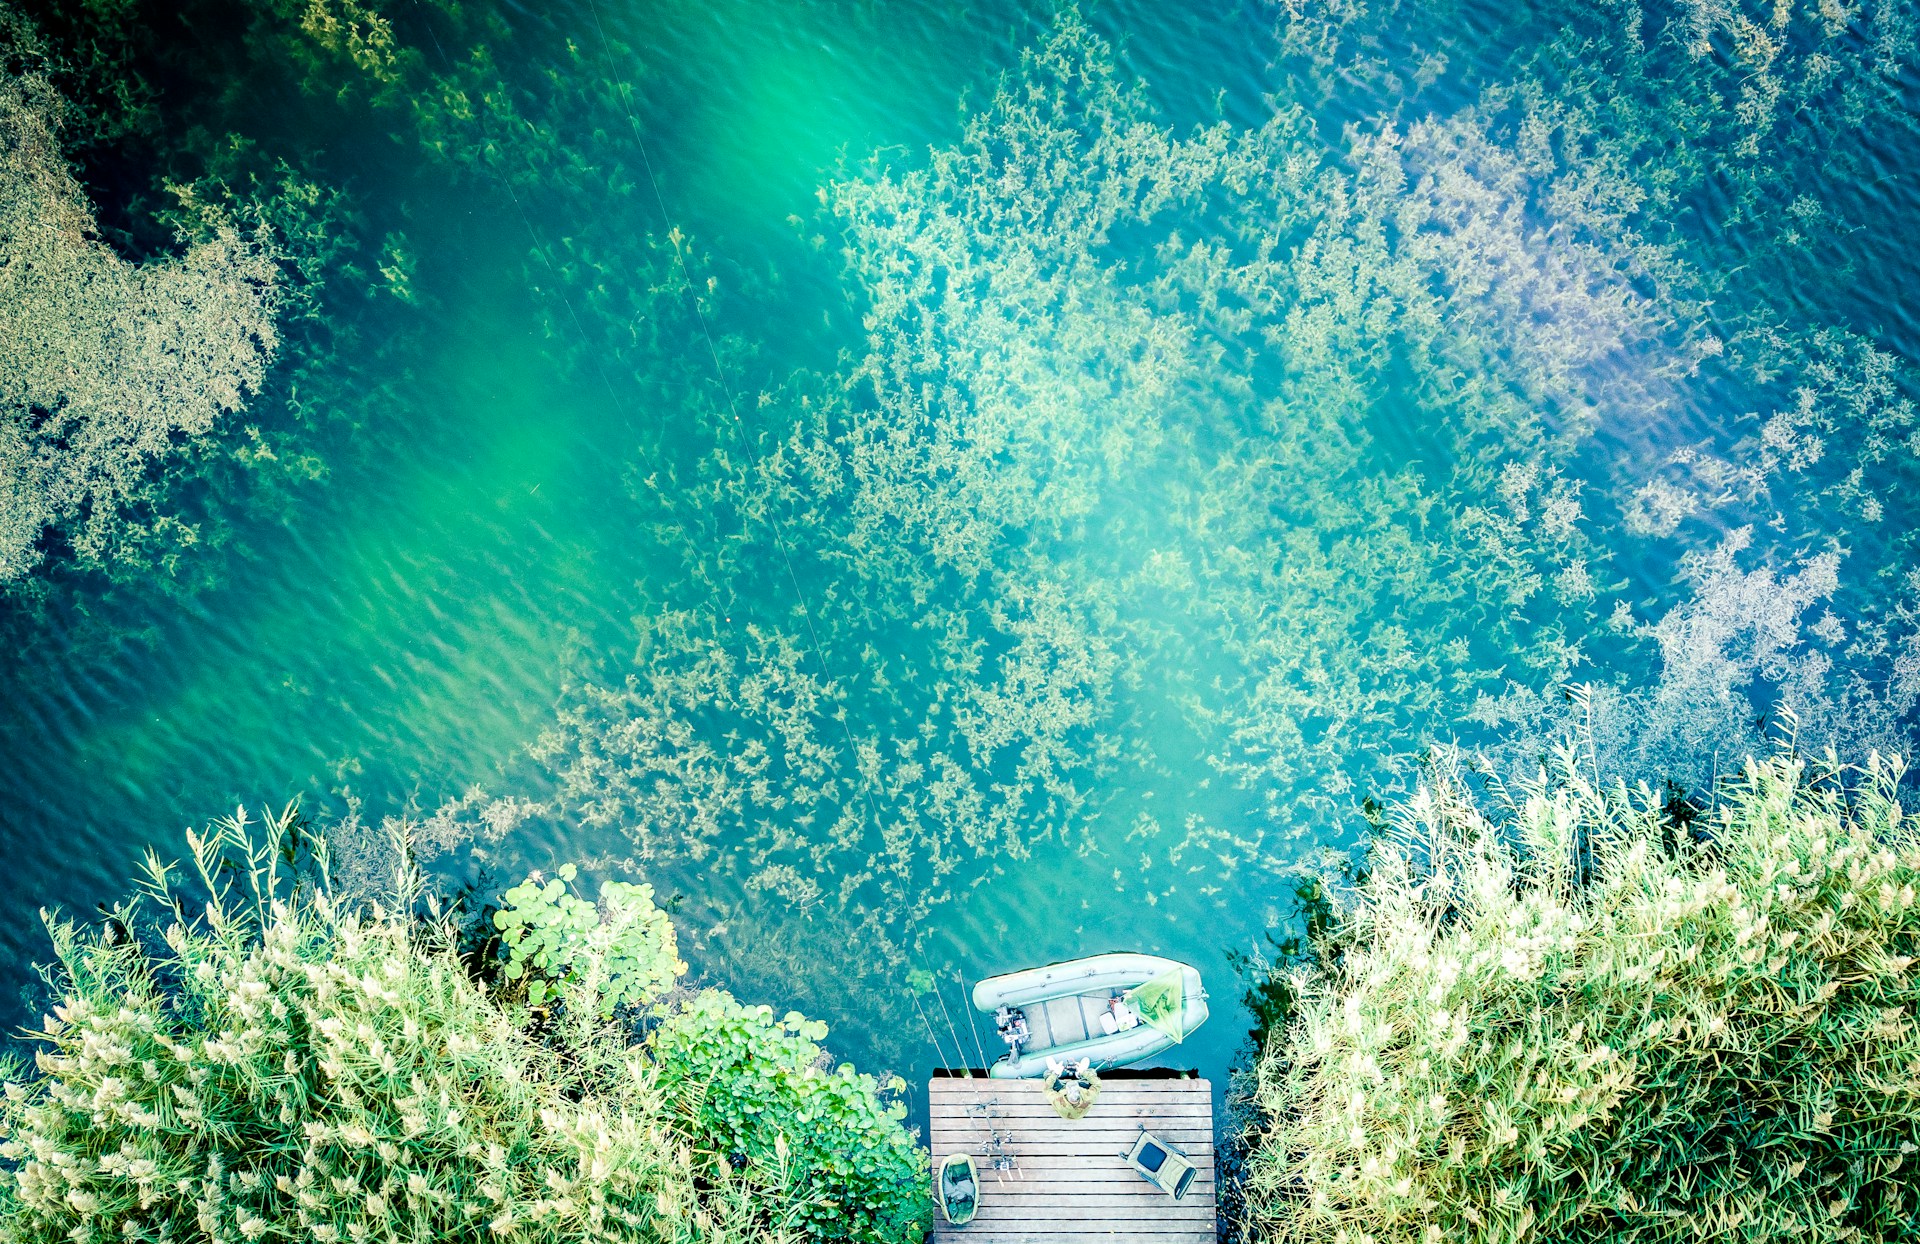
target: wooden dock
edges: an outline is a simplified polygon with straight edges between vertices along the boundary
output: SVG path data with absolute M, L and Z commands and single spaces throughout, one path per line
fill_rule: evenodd
M 1087 1241 L 1140 1239 L 1146 1244 L 1212 1244 L 1216 1237 L 1212 1089 L 1208 1081 L 1190 1077 L 1143 1077 L 1114 1072 L 1090 1112 L 1080 1121 L 1066 1121 L 1051 1108 L 1036 1080 L 992 1080 L 940 1072 L 930 1082 L 930 1142 L 934 1165 L 953 1152 L 972 1153 L 981 1177 L 979 1212 L 968 1226 L 956 1229 L 936 1217 L 935 1244 L 1083 1244 Z M 1120 1157 L 1143 1126 L 1184 1153 L 1199 1169 L 1187 1195 L 1177 1204 L 1131 1169 Z

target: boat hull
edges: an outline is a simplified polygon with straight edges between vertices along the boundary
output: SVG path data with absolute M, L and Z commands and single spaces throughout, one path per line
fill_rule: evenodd
M 1048 1023 L 1063 999 L 1096 998 L 1118 994 L 1175 970 L 1181 974 L 1183 1030 L 1190 1032 L 1206 1019 L 1208 1010 L 1199 974 L 1194 968 L 1159 956 L 1120 952 L 1052 964 L 983 980 L 974 987 L 972 999 L 976 1008 L 991 1015 L 1002 1005 L 1018 1008 L 1029 1014 L 1029 1023 Z M 1042 1033 L 1033 1048 L 1001 1059 L 988 1070 L 992 1078 L 1036 1078 L 1046 1074 L 1048 1060 L 1076 1061 L 1085 1057 L 1097 1069 L 1107 1069 L 1151 1058 L 1175 1044 L 1174 1037 L 1146 1023 L 1111 1034 L 1095 1030 L 1083 1003 L 1074 1003 L 1081 1016 L 1078 1027 L 1063 1040 L 1057 1032 Z

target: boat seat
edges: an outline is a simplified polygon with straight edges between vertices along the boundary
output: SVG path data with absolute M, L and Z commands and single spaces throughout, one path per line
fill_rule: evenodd
M 1084 994 L 1054 999 L 1026 1008 L 1034 1038 L 1028 1048 L 1034 1052 L 1078 1044 L 1115 1031 L 1113 1018 L 1106 1007 L 1111 995 Z
M 1041 1009 L 1042 1019 L 1048 1035 L 1047 1047 L 1054 1048 L 1086 1041 L 1091 1035 L 1086 1016 L 1077 998 L 1055 998 L 1047 1001 Z
M 1074 1000 L 1077 1006 L 1080 1025 L 1088 1039 L 1103 1033 L 1100 1023 L 1100 1017 L 1106 1013 L 1106 996 L 1078 995 Z

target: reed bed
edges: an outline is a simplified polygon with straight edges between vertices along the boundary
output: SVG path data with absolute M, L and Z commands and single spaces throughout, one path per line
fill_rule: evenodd
M 334 900 L 321 876 L 297 882 L 284 865 L 290 820 L 256 843 L 238 817 L 195 839 L 194 884 L 183 887 L 154 859 L 141 896 L 92 929 L 49 918 L 59 962 L 50 979 L 60 1000 L 43 1022 L 32 1069 L 17 1057 L 7 1069 L 0 1113 L 0 1241 L 366 1242 L 447 1240 L 697 1242 L 918 1238 L 923 1205 L 887 1190 L 918 1186 L 924 1162 L 891 1113 L 873 1101 L 872 1080 L 792 1065 L 791 1050 L 750 1023 L 733 1023 L 730 1070 L 757 1083 L 777 1075 L 785 1092 L 760 1091 L 754 1119 L 719 1133 L 705 1119 L 733 1120 L 730 1085 L 701 1083 L 640 1034 L 632 1009 L 600 1006 L 602 987 L 626 965 L 612 936 L 588 929 L 542 1010 L 493 992 L 460 956 L 450 922 L 417 916 L 424 902 L 406 872 L 389 908 L 354 909 Z M 681 1046 L 697 1042 L 710 992 L 684 1016 L 658 1005 L 646 1017 L 673 1030 Z M 813 1156 L 842 1151 L 859 1169 L 829 1172 Z M 824 1091 L 841 1107 L 793 1117 Z M 840 1125 L 850 1118 L 866 1125 L 857 1137 Z
M 1296 971 L 1297 1009 L 1259 1057 L 1255 1098 L 1261 1123 L 1248 1159 L 1246 1232 L 1255 1239 L 1363 1244 L 1395 1241 L 1920 1239 L 1920 1034 L 1914 1022 L 1920 1003 L 1920 830 L 1899 803 L 1900 766 L 1875 758 L 1857 769 L 1781 755 L 1752 762 L 1696 817 L 1642 790 L 1603 783 L 1579 752 L 1564 748 L 1536 779 L 1513 790 L 1473 791 L 1454 756 L 1443 754 L 1416 796 L 1398 808 L 1315 967 Z

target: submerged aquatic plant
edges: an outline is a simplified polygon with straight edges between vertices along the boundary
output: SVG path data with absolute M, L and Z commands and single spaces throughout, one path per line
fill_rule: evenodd
M 1889 679 L 1890 660 L 1915 641 L 1910 575 L 1916 569 L 1913 524 L 1899 521 L 1920 470 L 1913 369 L 1882 342 L 1876 309 L 1859 304 L 1862 187 L 1875 181 L 1879 145 L 1915 136 L 1914 113 L 1901 83 L 1916 65 L 1915 16 L 1908 4 L 1581 3 L 1503 9 L 1499 36 L 1476 56 L 1449 56 L 1459 39 L 1461 6 L 1362 3 L 1281 7 L 1282 68 L 1302 93 L 1341 92 L 1343 108 L 1424 118 L 1462 147 L 1502 154 L 1508 193 L 1537 239 L 1586 237 L 1602 263 L 1581 262 L 1588 291 L 1634 312 L 1607 393 L 1591 410 L 1606 456 L 1585 447 L 1576 468 L 1587 513 L 1619 561 L 1696 560 L 1726 532 L 1750 528 L 1738 573 L 1785 580 L 1820 558 L 1840 555 L 1828 609 L 1791 640 L 1751 687 L 1754 716 L 1776 701 L 1796 711 L 1810 736 L 1855 754 L 1909 737 L 1912 703 Z M 1625 694 L 1670 677 L 1674 696 L 1701 667 L 1662 638 L 1631 656 L 1596 634 L 1595 648 Z M 1618 596 L 1610 606 L 1648 617 L 1615 631 L 1643 642 L 1686 627 L 1696 601 Z M 1631 758 L 1649 778 L 1710 767 L 1711 757 L 1656 726 Z M 1590 582 L 1603 609 L 1618 586 Z M 1581 325 L 1547 301 L 1551 324 Z M 1732 667 L 1714 676 L 1744 683 L 1750 675 Z M 1514 680 L 1523 690 L 1553 685 L 1534 678 Z
M 1659 795 L 1596 776 L 1589 755 L 1567 747 L 1535 779 L 1488 799 L 1474 796 L 1454 756 L 1440 755 L 1417 793 L 1396 809 L 1322 949 L 1336 953 L 1292 975 L 1292 1021 L 1271 1033 L 1255 1073 L 1259 1128 L 1252 1137 L 1244 1199 L 1250 1238 L 1282 1240 L 1643 1240 L 1684 1238 L 1913 1240 L 1920 1220 L 1920 1075 L 1920 837 L 1898 794 L 1902 768 L 1875 757 L 1858 770 L 1781 753 L 1748 763 L 1698 815 L 1679 821 Z
M 1894 670 L 1916 643 L 1912 537 L 1888 518 L 1915 473 L 1913 378 L 1888 351 L 1845 326 L 1798 323 L 1682 221 L 1760 155 L 1789 167 L 1848 156 L 1848 132 L 1822 111 L 1817 142 L 1726 108 L 1722 68 L 1634 33 L 1658 22 L 1576 10 L 1525 12 L 1513 60 L 1451 94 L 1421 94 L 1446 73 L 1362 87 L 1399 116 L 1356 123 L 1337 139 L 1310 113 L 1312 82 L 1279 96 L 1262 125 L 1167 126 L 1080 14 L 1068 8 L 946 148 L 853 169 L 825 189 L 820 237 L 838 239 L 866 335 L 839 373 L 773 383 L 747 411 L 708 413 L 712 450 L 662 448 L 633 472 L 659 550 L 684 562 L 686 589 L 649 610 L 635 662 L 573 686 L 537 748 L 570 815 L 627 829 L 652 867 L 697 864 L 727 928 L 762 956 L 777 940 L 745 931 L 801 911 L 822 945 L 857 938 L 899 969 L 938 907 L 1043 846 L 1114 859 L 1115 890 L 1149 903 L 1187 883 L 1223 904 L 1246 875 L 1281 876 L 1296 839 L 1334 834 L 1358 797 L 1405 782 L 1417 741 L 1458 728 L 1505 732 L 1505 756 L 1525 770 L 1570 719 L 1554 689 L 1593 665 L 1609 760 L 1634 774 L 1704 785 L 1777 701 L 1801 715 L 1809 742 L 1891 747 L 1907 736 L 1917 698 Z M 1395 8 L 1288 15 L 1282 48 L 1368 83 L 1341 40 L 1394 38 Z M 1836 105 L 1803 60 L 1798 107 L 1888 110 L 1889 43 L 1839 73 Z M 1772 247 L 1767 186 L 1747 179 L 1724 231 Z M 1700 407 L 1758 413 L 1707 427 L 1687 445 L 1652 433 Z M 1634 598 L 1620 565 L 1672 564 L 1676 589 Z M 1661 113 L 1670 80 L 1698 128 Z M 1340 39 L 1301 35 L 1332 20 Z
M 1413 736 L 1466 710 L 1508 668 L 1553 683 L 1584 661 L 1607 581 L 1584 480 L 1554 457 L 1615 405 L 1684 376 L 1698 351 L 1638 284 L 1657 255 L 1588 221 L 1537 232 L 1530 166 L 1484 127 L 1434 121 L 1336 153 L 1297 106 L 1251 132 L 1220 122 L 1182 133 L 1163 123 L 1085 21 L 1069 10 L 949 146 L 904 171 L 874 163 L 826 189 L 825 204 L 865 311 L 865 350 L 837 376 L 799 375 L 763 394 L 741 432 L 727 412 L 706 420 L 716 447 L 645 460 L 634 474 L 661 554 L 684 559 L 686 591 L 650 611 L 636 663 L 572 688 L 539 747 L 571 816 L 628 828 L 652 867 L 683 860 L 870 941 L 899 966 L 930 913 L 997 865 L 1045 846 L 1142 856 L 1147 873 L 1201 843 L 1235 867 L 1278 866 L 1286 841 L 1334 824 L 1354 785 L 1394 780 L 1394 764 L 1338 782 L 1359 739 Z M 1410 402 L 1413 445 L 1383 443 L 1375 428 Z M 1621 360 L 1657 347 L 1664 362 L 1628 379 Z M 1221 812 L 1216 786 L 1242 791 Z
M 273 239 L 267 230 L 245 231 L 233 216 L 185 191 L 179 255 L 134 264 L 100 238 L 93 211 L 63 151 L 62 124 L 69 107 L 56 91 L 35 34 L 10 7 L 0 5 L 0 304 L 8 309 L 0 319 L 0 588 L 24 577 L 40 563 L 49 529 L 57 529 L 83 565 L 111 565 L 144 535 L 129 519 L 156 464 L 211 435 L 258 391 L 280 340 L 276 320 L 281 285 Z
M 333 154 L 357 172 L 365 164 L 341 100 L 325 124 L 341 143 L 288 144 L 281 121 L 317 119 L 285 73 L 272 22 L 203 16 L 194 6 L 0 4 L 0 66 L 9 100 L 9 164 L 31 157 L 66 180 L 58 202 L 38 190 L 30 229 L 5 231 L 20 260 L 9 267 L 8 368 L 8 443 L 30 456 L 5 491 L 30 483 L 31 514 L 7 504 L 5 544 L 29 540 L 30 573 L 0 575 L 0 635 L 18 658 L 5 666 L 6 698 L 23 701 L 155 634 L 170 605 L 225 580 L 238 559 L 260 552 L 339 466 L 365 463 L 375 440 L 341 435 L 395 414 L 419 328 L 420 292 L 410 287 L 415 251 L 388 207 L 346 190 Z M 26 92 L 57 109 L 29 125 L 14 106 Z M 211 34 L 206 41 L 172 37 L 183 26 Z M 23 207 L 22 189 L 9 174 L 8 202 Z M 8 476 L 23 460 L 0 448 Z M 384 124 L 371 145 L 389 142 Z

